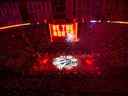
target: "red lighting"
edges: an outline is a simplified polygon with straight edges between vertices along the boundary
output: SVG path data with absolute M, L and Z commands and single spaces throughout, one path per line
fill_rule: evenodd
M 94 63 L 93 56 L 91 55 L 87 55 L 85 62 L 85 63 L 90 65 Z
M 37 59 L 37 61 L 33 64 L 32 71 L 36 73 L 37 71 L 37 73 L 40 72 L 48 73 L 49 72 L 60 72 L 58 71 L 62 72 L 63 69 L 63 72 L 67 74 L 70 73 L 68 74 L 72 73 L 76 73 L 76 74 L 83 71 L 87 74 L 95 76 L 101 76 L 102 74 L 102 70 L 100 66 L 96 66 L 98 65 L 96 64 L 94 56 L 92 54 L 84 55 L 85 56 L 86 56 L 86 58 L 84 57 L 85 58 L 79 58 L 79 56 L 81 57 L 81 55 L 78 55 L 76 57 L 75 53 L 73 57 L 73 55 L 66 55 L 54 56 L 54 54 L 41 54 Z
M 41 63 L 46 64 L 48 63 L 48 58 L 43 58 L 45 59 L 41 60 Z
M 94 63 L 93 62 L 91 59 L 88 59 L 84 62 L 87 62 L 85 63 L 90 65 Z

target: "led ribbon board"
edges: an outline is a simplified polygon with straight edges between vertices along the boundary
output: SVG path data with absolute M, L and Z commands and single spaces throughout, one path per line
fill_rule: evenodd
M 50 33 L 51 41 L 52 42 L 59 40 L 68 40 L 72 42 L 77 42 L 78 41 L 77 38 L 77 23 L 75 22 L 76 23 L 64 24 L 49 24 Z

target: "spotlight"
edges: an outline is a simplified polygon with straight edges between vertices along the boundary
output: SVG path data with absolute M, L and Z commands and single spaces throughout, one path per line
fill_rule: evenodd
M 96 23 L 98 21 L 94 20 L 90 20 L 90 23 Z

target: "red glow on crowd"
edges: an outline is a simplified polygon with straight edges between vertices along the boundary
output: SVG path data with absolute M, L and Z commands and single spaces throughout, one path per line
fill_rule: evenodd
M 43 60 L 40 60 L 40 63 L 43 64 L 47 64 L 48 62 L 48 58 L 44 58 Z
M 84 62 L 87 64 L 93 64 L 93 61 L 90 59 L 88 59 Z
M 90 65 L 94 63 L 94 60 L 92 55 L 87 55 L 85 61 L 85 63 Z
M 43 54 L 38 57 L 36 62 L 35 63 L 34 65 L 33 63 L 33 70 L 32 68 L 33 72 L 34 72 L 38 74 L 39 71 L 42 75 L 42 73 L 46 73 L 46 74 L 50 72 L 62 72 L 63 70 L 63 73 L 68 74 L 72 73 L 75 74 L 79 73 L 80 72 L 79 68 L 80 69 L 84 70 L 85 73 L 90 74 L 96 76 L 100 76 L 102 73 L 102 71 L 100 67 L 98 66 L 97 65 L 95 61 L 95 59 L 93 55 L 94 54 L 90 54 L 84 55 L 84 56 L 83 60 L 82 57 L 80 60 L 81 55 L 76 56 L 74 55 L 70 55 L 74 57 L 78 60 L 77 63 L 77 67 L 75 64 L 75 66 L 71 68 L 71 66 L 72 66 L 74 65 L 70 63 L 74 61 L 73 60 L 76 60 L 74 59 L 71 60 L 73 61 L 69 62 L 70 61 L 66 59 L 67 61 L 65 62 L 64 58 L 61 58 L 60 60 L 61 54 L 60 57 L 56 58 L 58 57 L 54 56 L 54 54 Z M 65 56 L 67 56 L 66 54 Z M 58 66 L 60 67 L 57 67 Z

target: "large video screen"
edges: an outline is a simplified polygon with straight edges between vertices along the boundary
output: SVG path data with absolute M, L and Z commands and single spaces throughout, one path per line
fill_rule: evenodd
M 58 41 L 58 40 L 62 40 L 72 42 L 77 42 L 78 41 L 77 32 L 77 23 L 72 23 L 68 24 L 49 24 L 50 34 L 51 42 Z

